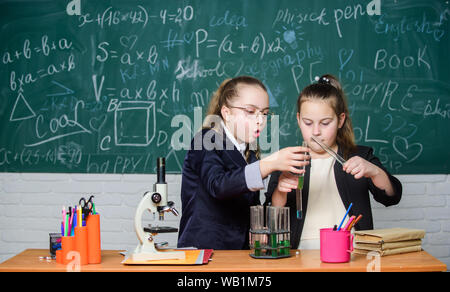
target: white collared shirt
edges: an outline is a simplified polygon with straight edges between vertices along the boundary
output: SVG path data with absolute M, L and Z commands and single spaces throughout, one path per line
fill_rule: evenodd
M 223 121 L 221 121 L 221 124 L 225 132 L 227 137 L 234 145 L 237 148 L 244 158 L 245 158 L 246 143 L 238 143 L 238 142 L 234 136 L 227 127 Z
M 260 159 L 250 164 L 246 165 L 244 173 L 245 173 L 245 178 L 247 186 L 250 191 L 257 191 L 266 188 L 268 180 L 268 177 L 263 180 L 261 173 L 260 166 Z M 245 151 L 247 146 L 246 143 L 238 143 L 234 136 L 226 126 L 224 122 L 220 121 L 222 126 L 228 139 L 231 141 L 241 154 L 245 161 Z

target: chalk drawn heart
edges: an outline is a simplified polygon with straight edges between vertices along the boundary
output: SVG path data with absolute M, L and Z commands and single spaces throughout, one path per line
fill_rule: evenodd
M 421 154 L 423 150 L 423 146 L 419 143 L 415 143 L 409 144 L 406 138 L 398 136 L 395 136 L 393 140 L 393 147 L 396 152 L 406 160 L 406 163 L 409 163 L 417 159 Z
M 106 114 L 103 114 L 103 115 L 97 118 L 98 117 L 94 117 L 90 119 L 89 124 L 92 130 L 95 131 L 99 132 L 102 127 L 103 127 L 105 123 L 107 118 Z
M 194 34 L 194 32 L 190 32 L 192 33 L 186 33 L 183 35 L 183 39 L 187 44 L 191 44 L 189 43 L 193 40 Z
M 132 35 L 130 36 L 121 36 L 120 39 L 120 44 L 126 48 L 131 49 L 133 48 L 137 40 L 137 35 Z
M 341 48 L 339 51 L 338 56 L 339 54 L 339 59 L 341 66 L 340 64 L 340 69 L 341 71 L 344 67 L 350 60 L 354 52 L 354 50 L 352 49 L 348 50 L 344 48 Z
M 244 62 L 242 60 L 237 62 L 231 61 L 223 63 L 222 70 L 223 74 L 221 75 L 224 75 L 230 78 L 232 76 L 236 76 L 240 74 L 244 66 Z

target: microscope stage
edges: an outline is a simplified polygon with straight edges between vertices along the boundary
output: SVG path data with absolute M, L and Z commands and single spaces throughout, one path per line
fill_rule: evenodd
M 178 232 L 178 228 L 176 228 L 168 226 L 151 226 L 147 227 L 144 227 L 144 231 L 146 232 L 153 233 L 171 233 Z

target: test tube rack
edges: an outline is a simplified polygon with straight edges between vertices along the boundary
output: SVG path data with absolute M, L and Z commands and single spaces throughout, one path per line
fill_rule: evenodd
M 249 245 L 253 253 L 249 254 L 252 258 L 261 259 L 273 259 L 290 257 L 290 238 L 289 207 L 277 207 L 267 206 L 266 211 L 266 216 L 264 216 L 263 206 L 251 206 L 251 220 L 249 236 Z
M 272 259 L 285 258 L 290 257 L 290 239 L 289 241 L 290 234 L 290 230 L 281 230 L 272 232 L 266 229 L 267 230 L 250 230 L 250 242 L 251 240 L 250 249 L 254 252 L 249 255 L 253 258 L 258 259 Z

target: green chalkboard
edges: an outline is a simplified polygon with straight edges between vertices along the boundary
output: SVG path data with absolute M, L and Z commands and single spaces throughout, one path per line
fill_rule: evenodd
M 211 94 L 224 79 L 240 75 L 252 75 L 263 81 L 269 90 L 271 108 L 279 116 L 267 126 L 267 135 L 262 135 L 260 142 L 265 153 L 300 143 L 301 136 L 296 124 L 295 102 L 302 88 L 314 81 L 315 76 L 330 72 L 340 78 L 347 94 L 356 137 L 358 144 L 372 146 L 386 167 L 394 174 L 449 173 L 450 159 L 450 72 L 449 35 L 450 7 L 447 1 L 438 0 L 372 1 L 367 0 L 317 1 L 240 0 L 230 1 L 203 0 L 169 1 L 102 1 L 96 0 L 68 1 L 0 1 L 0 92 L 0 170 L 4 172 L 131 173 L 154 173 L 157 156 L 166 156 L 168 172 L 180 174 L 187 146 L 204 117 Z

